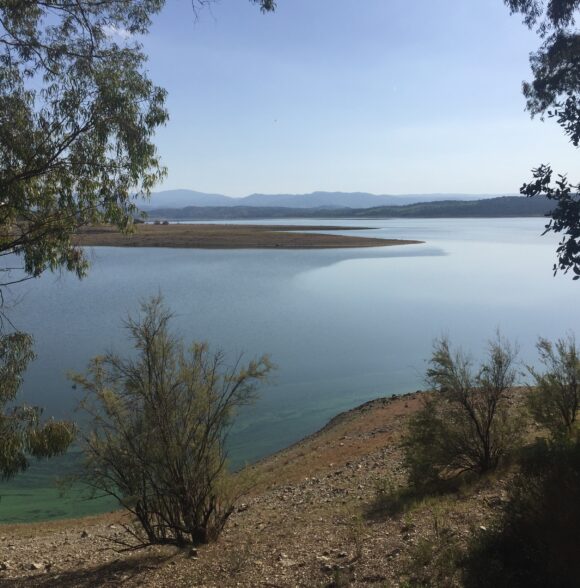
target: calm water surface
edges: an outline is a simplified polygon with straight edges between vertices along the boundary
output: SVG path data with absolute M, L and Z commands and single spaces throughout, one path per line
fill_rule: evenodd
M 580 285 L 565 276 L 552 277 L 556 237 L 541 237 L 543 219 L 330 220 L 329 225 L 377 227 L 373 230 L 357 229 L 356 235 L 424 240 L 424 244 L 382 248 L 309 251 L 97 248 L 92 250 L 93 268 L 83 282 L 69 275 L 45 275 L 13 292 L 21 298 L 9 314 L 16 327 L 34 334 L 38 357 L 27 373 L 23 394 L 26 401 L 44 406 L 47 414 L 78 419 L 73 410 L 79 397 L 66 378 L 67 370 L 83 371 L 90 357 L 109 349 L 124 352 L 128 346 L 120 321 L 130 313 L 136 313 L 139 300 L 161 292 L 175 313 L 173 328 L 187 340 L 206 340 L 234 356 L 242 352 L 247 359 L 267 352 L 279 367 L 270 383 L 262 388 L 260 401 L 241 415 L 231 436 L 231 457 L 236 465 L 278 450 L 318 428 L 336 413 L 376 397 L 421 389 L 433 338 L 447 333 L 454 342 L 471 349 L 475 357 L 496 328 L 519 343 L 523 362 L 534 362 L 534 342 L 540 334 L 551 339 L 578 330 Z M 48 489 L 55 469 L 66 472 L 72 463 L 70 458 L 41 464 L 6 487 L 0 505 L 0 520 L 17 520 L 82 514 L 111 506 L 103 503 L 56 500 L 55 491 Z M 264 221 L 264 223 L 319 224 L 323 221 Z

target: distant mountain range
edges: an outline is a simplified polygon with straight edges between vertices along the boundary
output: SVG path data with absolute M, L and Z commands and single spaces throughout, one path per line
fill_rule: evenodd
M 180 208 L 159 208 L 148 211 L 149 219 L 186 220 L 199 220 L 299 218 L 475 218 L 498 217 L 544 217 L 554 208 L 554 203 L 543 197 L 528 198 L 521 196 L 505 196 L 473 200 L 448 200 L 416 203 L 404 205 L 384 206 L 361 208 L 332 207 L 302 208 L 262 206 L 191 206 Z
M 315 192 L 308 194 L 254 194 L 244 197 L 236 198 L 218 194 L 197 192 L 192 190 L 171 190 L 154 193 L 151 197 L 150 201 L 141 203 L 140 207 L 144 210 L 149 210 L 159 208 L 182 208 L 190 206 L 207 207 L 273 207 L 296 208 L 348 208 L 357 209 L 384 206 L 394 206 L 445 200 L 476 200 L 493 196 L 491 195 L 440 194 L 379 195 L 361 192 L 350 193 L 338 192 Z

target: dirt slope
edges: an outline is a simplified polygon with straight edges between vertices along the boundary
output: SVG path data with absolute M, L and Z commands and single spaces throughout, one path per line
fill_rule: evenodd
M 135 552 L 120 552 L 114 541 L 128 539 L 121 525 L 124 519 L 119 513 L 80 520 L 0 527 L 0 586 L 145 586 L 158 587 L 203 586 L 210 587 L 245 586 L 396 586 L 429 571 L 429 565 L 449 540 L 460 547 L 473 530 L 484 527 L 505 501 L 506 480 L 498 476 L 460 494 L 422 502 L 404 514 L 390 517 L 375 508 L 376 487 L 388 479 L 392 484 L 404 479 L 399 441 L 406 420 L 420 405 L 421 393 L 389 399 L 379 399 L 336 417 L 322 431 L 255 465 L 256 487 L 231 517 L 219 541 L 192 552 L 169 547 L 151 547 Z M 457 577 L 444 578 L 443 586 L 459 585 Z

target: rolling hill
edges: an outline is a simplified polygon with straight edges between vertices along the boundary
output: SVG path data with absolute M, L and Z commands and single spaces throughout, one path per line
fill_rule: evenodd
M 477 200 L 461 201 L 449 200 L 393 206 L 383 206 L 367 208 L 299 208 L 263 206 L 190 206 L 178 209 L 168 208 L 153 209 L 148 212 L 150 219 L 186 220 L 214 220 L 296 218 L 458 218 L 513 217 L 541 217 L 547 215 L 554 206 L 548 199 L 540 197 L 534 198 L 527 198 L 520 196 L 505 196 Z
M 435 194 L 377 195 L 361 192 L 350 193 L 340 192 L 315 192 L 308 194 L 254 194 L 244 197 L 236 198 L 218 194 L 198 192 L 191 190 L 169 190 L 152 194 L 151 199 L 147 202 L 141 201 L 140 206 L 143 210 L 181 208 L 192 206 L 211 207 L 256 207 L 311 208 L 362 208 L 403 205 L 445 200 L 472 200 L 487 197 L 489 195 Z

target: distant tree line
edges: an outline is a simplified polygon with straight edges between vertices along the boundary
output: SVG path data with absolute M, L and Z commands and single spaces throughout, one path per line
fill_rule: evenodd
M 546 217 L 555 206 L 548 198 L 527 199 L 517 196 L 507 196 L 471 201 L 457 201 L 453 200 L 356 209 L 350 208 L 297 208 L 275 207 L 241 206 L 213 207 L 207 206 L 190 206 L 178 209 L 153 209 L 147 214 L 153 219 L 199 220 L 278 218 L 492 218 L 515 217 Z

